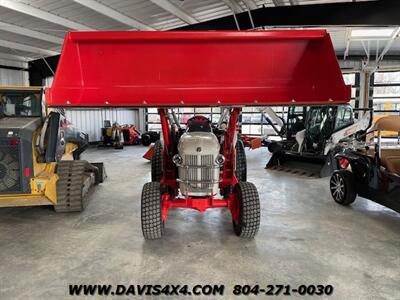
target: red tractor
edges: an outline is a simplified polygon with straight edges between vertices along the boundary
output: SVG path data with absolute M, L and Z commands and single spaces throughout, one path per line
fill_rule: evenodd
M 228 208 L 231 212 L 234 230 L 236 234 L 242 237 L 253 238 L 258 231 L 260 223 L 260 202 L 258 193 L 254 184 L 246 181 L 246 160 L 243 143 L 237 139 L 237 125 L 240 112 L 239 108 L 226 109 L 229 121 L 226 129 L 211 126 L 211 121 L 203 116 L 196 116 L 189 119 L 185 130 L 175 130 L 181 125 L 174 123 L 173 118 L 168 118 L 169 112 L 165 109 L 158 109 L 161 118 L 163 143 L 156 143 L 152 159 L 152 181 L 144 185 L 142 193 L 142 226 L 143 234 L 146 239 L 153 239 L 160 238 L 164 231 L 164 224 L 170 209 L 175 207 L 195 209 L 202 212 L 210 208 Z
M 256 187 L 246 180 L 245 158 L 242 141 L 238 140 L 237 126 L 242 106 L 292 105 L 306 105 L 341 104 L 349 101 L 351 88 L 344 83 L 329 36 L 325 30 L 280 30 L 276 31 L 228 32 L 71 32 L 66 37 L 59 65 L 52 86 L 46 93 L 49 106 L 114 107 L 158 107 L 162 129 L 161 142 L 155 144 L 152 168 L 152 181 L 144 185 L 141 198 L 141 217 L 143 234 L 146 239 L 157 239 L 163 236 L 165 223 L 169 210 L 177 207 L 195 209 L 201 212 L 213 208 L 226 208 L 230 210 L 235 234 L 245 238 L 253 238 L 260 228 L 260 200 Z M 171 108 L 177 107 L 220 106 L 225 108 L 221 114 L 221 120 L 227 120 L 227 126 L 211 126 L 210 121 L 200 115 L 188 120 L 186 128 L 181 128 Z M 103 61 L 113 62 L 118 54 L 118 63 L 110 64 L 104 69 Z

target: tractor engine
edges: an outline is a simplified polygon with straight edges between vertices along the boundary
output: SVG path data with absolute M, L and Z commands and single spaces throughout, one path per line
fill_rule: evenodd
M 224 162 L 225 158 L 220 152 L 220 145 L 216 136 L 212 131 L 210 120 L 202 116 L 195 116 L 188 120 L 186 132 L 181 137 L 178 144 L 178 153 L 173 157 L 173 161 L 178 167 L 178 180 L 181 192 L 183 196 L 202 197 L 216 195 L 219 189 L 219 183 L 220 169 Z

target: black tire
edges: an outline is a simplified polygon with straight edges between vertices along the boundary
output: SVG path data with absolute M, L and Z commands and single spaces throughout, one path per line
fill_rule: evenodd
M 357 195 L 355 181 L 353 173 L 348 170 L 342 170 L 335 171 L 331 177 L 330 182 L 330 189 L 332 197 L 334 201 L 341 205 L 345 206 L 349 205 L 355 201 Z
M 156 141 L 154 145 L 153 154 L 151 161 L 151 180 L 154 182 L 158 182 L 162 179 L 163 173 L 162 166 L 163 146 L 160 141 Z
M 142 133 L 141 138 L 142 145 L 147 146 L 149 146 L 151 143 L 151 136 L 148 134 L 143 134 Z
M 254 184 L 249 182 L 239 182 L 235 187 L 235 195 L 239 202 L 239 218 L 237 221 L 233 221 L 233 227 L 236 235 L 245 238 L 254 238 L 258 231 L 260 226 L 260 202 L 258 192 Z
M 243 182 L 247 181 L 247 163 L 245 149 L 243 142 L 244 141 L 238 140 L 236 144 L 236 176 L 239 181 Z
M 149 182 L 144 185 L 142 190 L 141 201 L 141 218 L 142 232 L 145 239 L 148 240 L 158 239 L 162 237 L 164 232 L 164 222 L 162 219 L 161 189 L 159 182 Z

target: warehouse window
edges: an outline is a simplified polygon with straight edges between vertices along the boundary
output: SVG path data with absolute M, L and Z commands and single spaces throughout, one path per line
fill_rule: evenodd
M 240 130 L 244 134 L 255 136 L 262 136 L 266 135 L 271 136 L 276 136 L 277 134 L 273 127 L 267 121 L 260 110 L 260 107 L 243 107 L 239 126 Z M 213 123 L 217 122 L 220 116 L 221 108 L 217 107 L 201 107 L 197 108 L 176 108 L 175 111 L 181 123 L 185 124 L 189 118 L 195 115 L 201 114 L 211 119 Z M 357 73 L 349 73 L 343 75 L 344 81 L 348 84 L 352 86 L 351 101 L 352 106 L 356 106 L 357 95 L 359 92 L 359 78 Z M 147 111 L 147 121 L 148 130 L 160 131 L 161 127 L 160 120 L 156 108 L 149 108 Z M 286 122 L 287 118 L 288 107 L 282 106 L 272 107 L 276 114 Z
M 358 107 L 357 98 L 359 95 L 359 74 L 357 73 L 347 73 L 342 75 L 345 82 L 347 85 L 351 85 L 351 98 L 350 103 L 352 107 Z
M 393 114 L 398 116 L 400 113 L 400 72 L 376 72 L 375 75 L 373 86 L 374 93 L 373 100 L 374 113 L 376 117 Z
M 183 108 L 175 108 L 174 110 L 177 116 L 180 123 L 182 124 L 186 124 L 188 119 L 196 115 L 202 115 L 210 119 L 214 123 L 218 122 L 220 117 L 221 109 L 220 107 L 195 107 L 197 108 L 189 107 Z M 157 108 L 147 108 L 147 130 L 152 131 L 160 131 L 161 127 L 160 118 L 158 114 Z

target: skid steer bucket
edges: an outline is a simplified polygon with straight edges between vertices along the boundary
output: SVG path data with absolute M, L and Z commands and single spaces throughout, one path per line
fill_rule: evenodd
M 295 152 L 289 151 L 278 151 L 273 153 L 271 157 L 266 166 L 266 169 L 281 171 L 292 174 L 306 177 L 315 178 L 320 178 L 330 176 L 336 167 L 336 163 L 332 155 L 328 154 L 327 156 L 316 156 L 301 154 Z
M 347 103 L 350 98 L 350 87 L 345 85 L 336 58 L 329 35 L 325 30 L 278 30 L 280 31 L 222 32 L 70 32 L 66 36 L 59 64 L 52 87 L 46 91 L 46 99 L 49 106 L 76 107 L 144 107 L 209 106 L 264 106 L 269 105 Z

